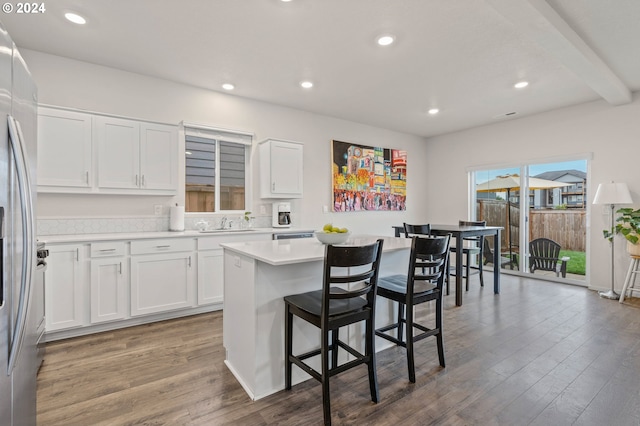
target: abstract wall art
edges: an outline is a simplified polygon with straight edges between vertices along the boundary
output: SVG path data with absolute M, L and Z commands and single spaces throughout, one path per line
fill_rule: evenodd
M 375 147 L 354 143 L 332 140 L 332 186 L 333 196 L 332 211 L 337 212 L 370 211 L 406 211 L 407 152 L 403 150 Z

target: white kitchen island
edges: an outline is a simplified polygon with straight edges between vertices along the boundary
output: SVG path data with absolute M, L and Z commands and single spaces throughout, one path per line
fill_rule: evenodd
M 221 244 L 224 250 L 224 282 L 223 343 L 226 350 L 226 364 L 252 399 L 256 400 L 284 389 L 284 296 L 322 288 L 323 263 L 325 246 L 314 238 L 287 240 L 256 241 Z M 380 277 L 407 271 L 411 240 L 403 238 L 366 236 L 354 236 L 345 244 L 352 245 L 370 244 L 378 238 L 384 238 Z M 319 329 L 295 317 L 293 334 L 294 354 L 319 347 Z M 387 299 L 379 299 L 376 308 L 376 328 L 389 324 L 393 319 L 393 307 Z M 340 336 L 362 350 L 363 327 L 356 325 L 342 331 Z M 294 384 L 311 378 L 295 366 L 292 375 Z M 389 342 L 382 339 L 376 339 L 376 351 L 389 346 Z

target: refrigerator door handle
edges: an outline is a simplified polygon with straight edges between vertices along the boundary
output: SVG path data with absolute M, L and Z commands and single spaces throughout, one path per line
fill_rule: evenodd
M 35 249 L 33 245 L 34 241 L 34 212 L 29 171 L 22 132 L 19 123 L 9 114 L 7 118 L 8 123 L 10 144 L 15 161 L 20 200 L 22 204 L 21 209 L 23 240 L 22 272 L 17 316 L 9 354 L 8 375 L 12 373 L 17 361 L 23 343 L 31 290 L 31 279 L 34 267 L 33 257 Z

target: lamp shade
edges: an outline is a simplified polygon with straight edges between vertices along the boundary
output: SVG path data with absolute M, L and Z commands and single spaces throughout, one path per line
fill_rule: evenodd
M 593 204 L 604 204 L 608 205 L 613 204 L 629 204 L 633 203 L 629 190 L 626 183 L 611 183 L 599 184 L 594 199 Z

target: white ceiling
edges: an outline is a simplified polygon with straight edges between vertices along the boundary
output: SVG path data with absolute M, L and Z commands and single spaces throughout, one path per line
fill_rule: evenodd
M 45 14 L 1 14 L 0 19 L 20 47 L 219 91 L 226 81 L 237 86 L 231 94 L 418 135 L 430 136 L 508 119 L 503 114 L 515 112 L 512 118 L 602 98 L 614 106 L 631 101 L 631 92 L 640 89 L 640 0 L 294 0 L 286 3 L 279 0 L 59 0 L 46 2 Z M 67 10 L 83 14 L 89 22 L 84 26 L 72 25 L 62 17 Z M 384 32 L 395 35 L 398 41 L 389 47 L 376 46 L 375 38 Z M 299 81 L 310 79 L 316 84 L 310 91 L 299 88 Z M 526 89 L 515 90 L 512 85 L 522 79 L 531 82 Z M 426 112 L 434 106 L 442 111 L 433 117 Z

